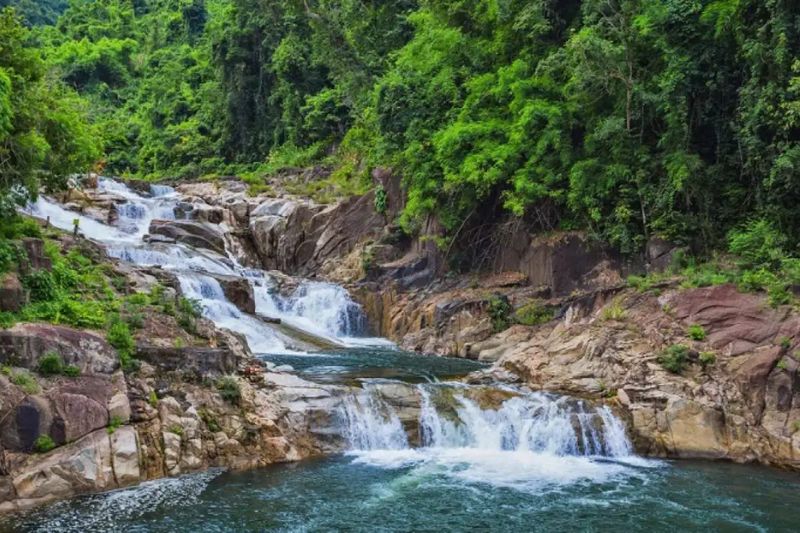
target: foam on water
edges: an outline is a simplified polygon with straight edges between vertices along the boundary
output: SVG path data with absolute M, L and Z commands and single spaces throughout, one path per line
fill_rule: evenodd
M 344 401 L 341 415 L 342 433 L 347 438 L 356 463 L 391 469 L 414 467 L 422 472 L 442 474 L 463 482 L 478 483 L 535 491 L 545 486 L 606 481 L 622 475 L 639 475 L 640 466 L 650 466 L 652 462 L 635 457 L 622 424 L 606 406 L 593 407 L 580 400 L 540 393 L 518 392 L 498 405 L 483 407 L 470 396 L 470 387 L 458 384 L 426 384 L 416 386 L 421 399 L 419 418 L 420 447 L 412 449 L 398 415 L 393 407 L 381 397 L 381 386 L 367 384 L 362 392 Z
M 205 287 L 207 293 L 200 297 L 204 315 L 219 325 L 244 334 L 252 351 L 259 353 L 297 353 L 287 349 L 287 338 L 259 319 L 241 312 L 227 300 L 221 289 L 211 294 L 207 289 L 217 281 L 202 274 L 244 277 L 253 286 L 257 313 L 279 319 L 296 328 L 343 345 L 392 345 L 384 339 L 357 338 L 365 331 L 365 318 L 360 306 L 353 302 L 343 288 L 330 283 L 308 282 L 301 284 L 291 296 L 283 297 L 275 290 L 273 281 L 265 271 L 242 267 L 230 253 L 228 257 L 178 244 L 147 243 L 143 241 L 154 219 L 174 219 L 178 196 L 173 188 L 161 185 L 150 185 L 150 196 L 140 194 L 121 182 L 107 178 L 98 178 L 98 190 L 118 199 L 116 224 L 112 226 L 66 209 L 43 196 L 25 209 L 28 214 L 50 219 L 51 225 L 70 231 L 76 218 L 79 222 L 79 230 L 84 236 L 105 243 L 110 256 L 142 266 L 158 266 L 175 272 L 187 297 L 198 297 L 198 287 Z

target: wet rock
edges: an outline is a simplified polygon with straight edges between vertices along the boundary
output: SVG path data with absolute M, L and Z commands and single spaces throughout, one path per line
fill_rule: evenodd
M 199 248 L 204 248 L 215 252 L 225 256 L 225 242 L 224 235 L 220 227 L 209 223 L 183 220 L 153 220 L 150 225 L 149 233 L 155 235 L 161 235 L 175 240 L 175 241 Z
M 256 310 L 253 288 L 248 280 L 240 277 L 222 276 L 215 276 L 223 290 L 226 298 L 240 310 L 249 314 L 255 314 Z

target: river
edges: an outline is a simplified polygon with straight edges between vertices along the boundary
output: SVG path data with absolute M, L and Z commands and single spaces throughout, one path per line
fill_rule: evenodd
M 102 179 L 99 186 L 127 198 L 115 228 L 83 217 L 79 226 L 86 236 L 105 243 L 111 255 L 141 265 L 158 265 L 175 273 L 185 294 L 200 301 L 206 318 L 245 335 L 252 350 L 275 365 L 288 365 L 308 380 L 358 384 L 360 392 L 347 399 L 336 414 L 337 426 L 348 444 L 348 451 L 340 456 L 245 472 L 212 471 L 149 482 L 133 488 L 61 502 L 0 521 L 0 530 L 19 531 L 309 531 L 561 531 L 584 530 L 670 531 L 679 530 L 769 531 L 797 529 L 794 512 L 800 505 L 800 480 L 796 475 L 763 468 L 716 463 L 648 459 L 636 456 L 621 421 L 607 408 L 576 399 L 506 386 L 468 386 L 447 380 L 482 367 L 478 363 L 403 353 L 384 340 L 365 338 L 364 315 L 343 288 L 329 283 L 305 280 L 291 295 L 279 295 L 268 272 L 244 268 L 233 259 L 184 246 L 147 243 L 143 240 L 151 219 L 173 217 L 177 194 L 167 187 L 154 187 L 149 196 L 135 193 L 117 181 Z M 335 343 L 337 348 L 309 354 L 293 347 L 291 336 L 236 308 L 226 298 L 214 275 L 245 277 L 254 287 L 258 312 Z M 43 198 L 29 210 L 61 227 L 70 228 L 76 215 Z M 402 409 L 384 402 L 381 390 L 392 383 L 412 390 L 420 402 Z

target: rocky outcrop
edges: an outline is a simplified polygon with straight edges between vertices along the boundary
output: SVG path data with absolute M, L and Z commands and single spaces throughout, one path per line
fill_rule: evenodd
M 800 320 L 789 308 L 770 309 L 762 295 L 739 293 L 733 285 L 686 290 L 669 288 L 659 295 L 606 291 L 573 303 L 561 319 L 539 327 L 513 327 L 473 347 L 479 358 L 499 360 L 489 374 L 507 380 L 509 371 L 534 388 L 581 396 L 613 398 L 627 417 L 638 451 L 653 456 L 722 458 L 741 462 L 756 461 L 800 469 L 800 398 L 795 351 L 800 345 Z M 660 357 L 674 346 L 680 346 L 680 373 L 673 373 L 662 365 Z M 702 340 L 691 340 L 686 332 L 690 325 L 701 325 L 708 336 Z
M 110 374 L 119 367 L 117 354 L 104 338 L 94 333 L 50 324 L 29 324 L 16 324 L 12 328 L 0 330 L 0 363 L 32 369 L 37 367 L 40 359 L 48 353 L 59 354 L 66 364 L 76 366 L 84 373 L 93 373 Z
M 243 312 L 250 314 L 255 314 L 256 307 L 253 288 L 248 280 L 240 277 L 222 276 L 218 275 L 214 276 L 219 282 L 224 292 L 226 298 L 234 305 Z
M 198 248 L 202 248 L 213 251 L 221 255 L 225 256 L 225 240 L 223 231 L 219 226 L 211 223 L 182 220 L 152 220 L 149 229 L 150 234 L 166 237 L 174 241 Z

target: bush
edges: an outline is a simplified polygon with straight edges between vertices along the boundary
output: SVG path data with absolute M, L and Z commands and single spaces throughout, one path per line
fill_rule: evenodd
M 38 372 L 42 375 L 46 376 L 61 375 L 64 369 L 64 364 L 61 357 L 58 353 L 49 352 L 40 359 L 38 366 Z
M 706 339 L 707 335 L 706 331 L 700 324 L 694 324 L 688 327 L 687 334 L 690 339 L 697 341 L 702 341 Z
M 669 347 L 659 356 L 658 361 L 661 366 L 670 372 L 675 374 L 679 374 L 684 370 L 689 358 L 689 348 L 686 346 L 681 344 L 677 344 Z
M 553 312 L 538 301 L 533 301 L 517 309 L 513 318 L 517 323 L 528 326 L 533 326 L 546 323 L 553 319 Z
M 136 369 L 136 364 L 133 359 L 133 355 L 135 348 L 135 342 L 132 336 L 128 325 L 117 318 L 111 324 L 107 333 L 107 340 L 113 347 L 117 349 L 121 365 L 125 371 L 131 371 Z
M 625 311 L 621 303 L 621 298 L 615 298 L 602 309 L 600 316 L 602 320 L 609 321 L 618 321 L 624 319 L 626 315 Z
M 704 369 L 708 366 L 713 365 L 716 361 L 716 357 L 714 353 L 706 351 L 699 354 L 699 361 L 701 365 Z
M 50 451 L 56 447 L 56 445 L 52 438 L 48 435 L 39 435 L 34 442 L 33 448 L 36 453 L 45 453 Z
M 729 251 L 740 258 L 740 265 L 744 268 L 759 268 L 776 269 L 780 267 L 781 262 L 786 255 L 785 250 L 788 238 L 783 234 L 768 221 L 763 219 L 757 219 L 749 222 L 742 227 L 731 231 L 728 235 Z
M 31 375 L 24 371 L 16 373 L 13 373 L 10 377 L 11 382 L 19 386 L 27 394 L 35 394 L 39 392 L 39 388 L 37 382 Z
M 493 329 L 496 333 L 502 331 L 508 328 L 511 324 L 509 319 L 509 315 L 511 311 L 511 307 L 506 296 L 494 295 L 489 299 L 487 311 L 491 320 Z
M 380 214 L 385 214 L 387 210 L 388 203 L 388 199 L 387 194 L 385 190 L 381 184 L 375 189 L 374 205 L 376 212 Z
M 23 276 L 21 281 L 24 287 L 29 291 L 31 301 L 35 302 L 50 301 L 55 299 L 57 294 L 57 286 L 52 274 L 50 271 L 42 270 L 31 272 Z
M 78 377 L 81 373 L 80 368 L 76 366 L 72 365 L 67 365 L 63 370 L 63 375 L 69 377 Z
M 239 405 L 241 398 L 241 390 L 239 384 L 235 378 L 228 376 L 220 379 L 217 383 L 217 388 L 222 399 L 234 405 Z

